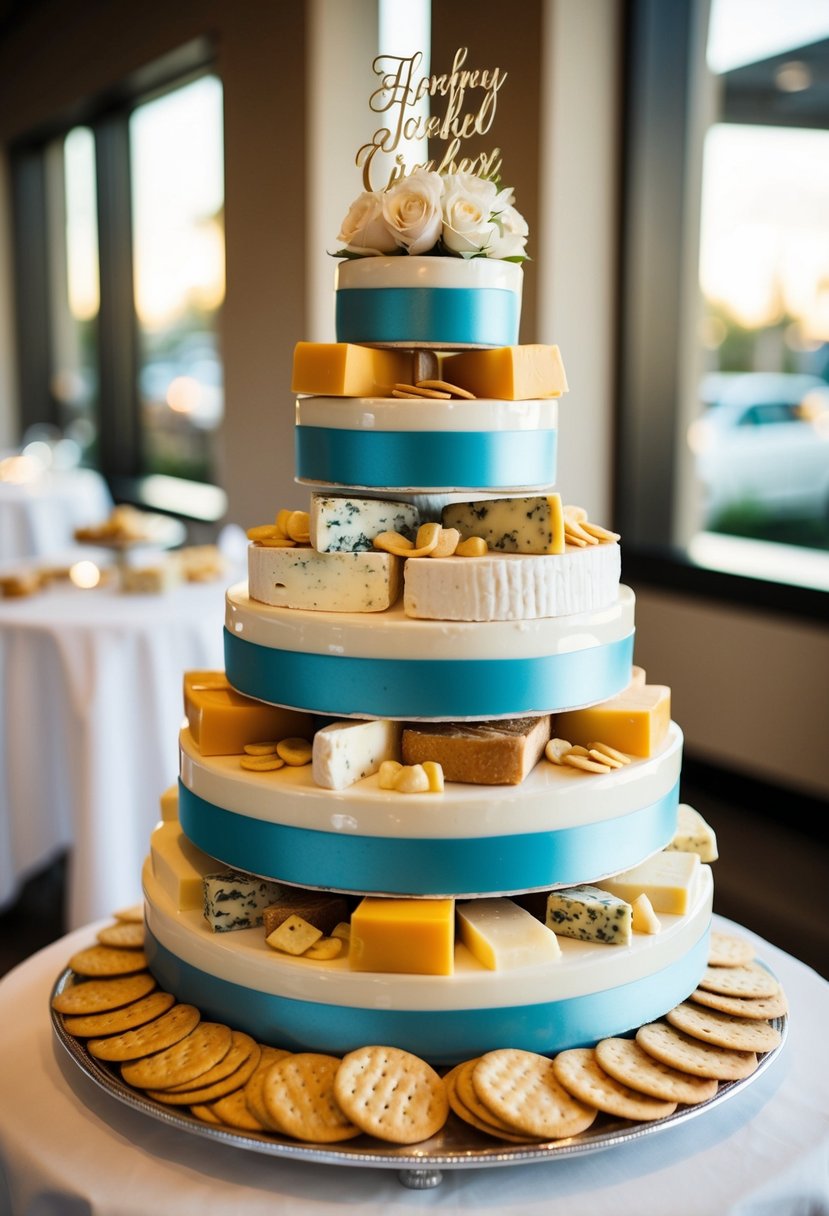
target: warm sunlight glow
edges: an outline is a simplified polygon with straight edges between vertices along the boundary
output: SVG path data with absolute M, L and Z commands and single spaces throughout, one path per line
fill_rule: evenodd
M 77 587 L 81 589 L 92 589 L 98 586 L 101 580 L 101 571 L 96 564 L 88 560 L 83 560 L 75 563 L 69 568 L 69 580 Z

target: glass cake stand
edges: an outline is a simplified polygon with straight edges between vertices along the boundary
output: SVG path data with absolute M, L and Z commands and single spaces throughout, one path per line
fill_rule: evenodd
M 208 1125 L 182 1109 L 165 1106 L 126 1085 L 114 1069 L 89 1054 L 83 1042 L 66 1032 L 60 1013 L 50 1010 L 54 1034 L 76 1067 L 91 1081 L 120 1102 L 156 1120 L 204 1139 L 271 1156 L 323 1164 L 395 1170 L 402 1185 L 414 1189 L 427 1189 L 439 1185 L 445 1170 L 474 1169 L 526 1164 L 600 1152 L 662 1133 L 705 1115 L 758 1079 L 778 1057 L 787 1037 L 788 1017 L 769 1019 L 782 1036 L 776 1048 L 760 1056 L 757 1068 L 747 1079 L 720 1083 L 716 1095 L 699 1105 L 678 1108 L 671 1116 L 645 1123 L 623 1120 L 600 1114 L 592 1128 L 573 1137 L 530 1145 L 508 1145 L 475 1130 L 452 1113 L 442 1131 L 430 1139 L 414 1145 L 398 1146 L 382 1142 L 367 1135 L 333 1145 L 306 1144 L 274 1133 L 255 1133 Z M 59 975 L 51 995 L 59 994 L 74 976 L 68 967 Z

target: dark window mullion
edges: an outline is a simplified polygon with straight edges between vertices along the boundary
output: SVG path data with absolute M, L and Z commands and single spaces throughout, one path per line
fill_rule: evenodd
M 46 158 L 42 148 L 16 150 L 11 157 L 12 202 L 14 242 L 14 288 L 17 312 L 17 334 L 20 399 L 20 434 L 36 423 L 58 424 L 56 403 L 51 392 L 51 344 L 49 298 Z
M 138 476 L 141 472 L 141 447 L 139 409 L 137 397 L 137 346 L 133 283 L 130 151 L 128 112 L 105 115 L 93 124 L 96 147 L 100 292 L 99 335 L 100 395 L 100 456 L 102 471 L 109 477 Z

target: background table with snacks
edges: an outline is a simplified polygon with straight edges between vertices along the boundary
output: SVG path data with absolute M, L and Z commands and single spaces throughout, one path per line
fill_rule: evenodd
M 264 1155 L 218 1139 L 206 1139 L 122 1103 L 85 1074 L 54 1035 L 49 1006 L 53 986 L 72 955 L 94 942 L 103 922 L 79 929 L 36 955 L 0 982 L 0 1017 L 4 1028 L 0 1064 L 0 1213 L 93 1210 L 100 1216 L 174 1211 L 180 1216 L 233 1212 L 243 1216 L 281 1211 L 299 1216 L 348 1208 L 366 1214 L 416 1210 L 557 1216 L 594 1216 L 599 1209 L 621 1216 L 663 1216 L 667 1211 L 688 1216 L 792 1216 L 829 1211 L 829 1105 L 825 1026 L 829 1013 L 829 984 L 799 961 L 731 923 L 715 917 L 715 927 L 747 937 L 784 986 L 790 1010 L 787 1039 L 770 1066 L 749 1085 L 701 1116 L 618 1144 L 603 1151 L 493 1168 L 444 1169 L 441 1185 L 427 1193 L 402 1187 L 393 1161 L 374 1169 Z
M 5 562 L 33 557 L 38 558 L 58 554 L 71 544 L 74 529 L 106 516 L 112 506 L 112 500 L 106 483 L 100 474 L 90 469 L 45 470 L 29 457 L 14 455 L 0 459 L 0 561 Z
M 211 549 L 177 550 L 178 555 L 153 552 L 130 567 L 131 590 L 126 592 L 111 553 L 84 546 L 46 564 L 18 564 L 0 575 L 0 838 L 0 906 L 13 899 L 21 881 L 66 848 L 71 848 L 66 915 L 70 928 L 108 911 L 116 900 L 137 898 L 148 836 L 159 815 L 159 796 L 178 776 L 177 733 L 183 714 L 182 687 L 184 669 L 223 667 L 221 644 L 225 588 L 231 568 Z

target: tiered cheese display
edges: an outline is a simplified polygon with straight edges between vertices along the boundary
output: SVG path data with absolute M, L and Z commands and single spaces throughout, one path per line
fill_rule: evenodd
M 187 673 L 179 787 L 167 795 L 144 872 L 147 959 L 160 986 L 202 1012 L 283 1050 L 341 1055 L 373 1043 L 401 1048 L 441 1067 L 507 1047 L 550 1055 L 631 1031 L 671 1010 L 695 989 L 708 963 L 715 849 L 708 827 L 684 807 L 678 824 L 682 735 L 670 717 L 670 694 L 633 665 L 634 595 L 620 583 L 620 538 L 556 492 L 558 409 L 569 387 L 558 347 L 518 343 L 526 227 L 508 191 L 473 167 L 418 168 L 383 191 L 366 188 L 344 220 L 335 294 L 336 342 L 296 346 L 296 480 L 308 489 L 307 510 L 274 509 L 274 520 L 251 527 L 248 580 L 227 592 L 225 671 Z

